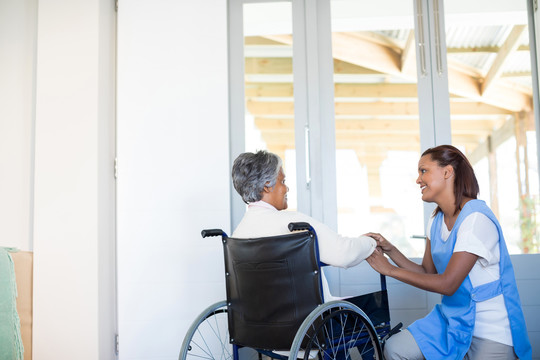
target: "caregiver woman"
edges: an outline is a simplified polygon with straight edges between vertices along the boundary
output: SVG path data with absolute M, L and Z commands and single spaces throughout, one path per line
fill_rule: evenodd
M 367 260 L 374 269 L 381 273 L 422 289 L 442 294 L 442 301 L 425 318 L 417 320 L 406 329 L 390 338 L 385 347 L 385 359 L 516 359 L 531 359 L 532 351 L 528 337 L 512 266 L 499 222 L 483 201 L 476 199 L 479 188 L 473 169 L 464 155 L 453 146 L 443 145 L 426 150 L 419 161 L 417 182 L 420 186 L 423 201 L 434 202 L 438 205 L 427 227 L 428 236 L 425 251 L 421 265 L 412 262 L 380 234 L 373 233 L 367 234 L 377 240 L 378 248 Z M 391 264 L 383 254 L 387 254 L 397 266 Z

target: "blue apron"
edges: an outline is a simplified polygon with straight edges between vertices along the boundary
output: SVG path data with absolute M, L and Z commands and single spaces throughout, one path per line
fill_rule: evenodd
M 439 274 L 443 273 L 453 253 L 459 227 L 465 218 L 473 212 L 479 212 L 485 215 L 496 225 L 499 235 L 500 259 L 500 279 L 473 288 L 468 275 L 456 292 L 451 296 L 443 296 L 441 304 L 437 305 L 425 318 L 416 321 L 408 327 L 426 359 L 463 359 L 471 344 L 475 321 L 476 309 L 476 303 L 490 299 L 503 293 L 505 304 L 508 314 L 515 354 L 522 360 L 532 359 L 532 351 L 527 332 L 519 295 L 517 289 L 512 265 L 500 226 L 495 216 L 482 200 L 471 200 L 463 207 L 447 240 L 443 241 L 440 235 L 441 224 L 443 220 L 443 213 L 439 212 L 433 221 L 430 234 L 431 252 L 434 264 Z

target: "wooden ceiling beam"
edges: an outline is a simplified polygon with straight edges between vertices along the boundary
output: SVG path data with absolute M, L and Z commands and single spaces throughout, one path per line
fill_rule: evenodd
M 417 84 L 391 84 L 387 83 L 383 84 L 359 83 L 336 83 L 334 86 L 334 96 L 337 98 L 343 97 L 344 98 L 350 97 L 359 98 L 417 98 Z M 245 88 L 245 93 L 246 97 L 293 97 L 293 83 L 259 83 L 246 83 Z
M 343 115 L 383 116 L 418 115 L 418 102 L 396 102 L 392 103 L 382 102 L 371 102 L 367 103 L 351 102 L 335 102 L 335 112 L 336 116 Z M 249 112 L 255 116 L 290 115 L 294 115 L 294 102 L 272 102 L 248 100 L 246 104 Z M 450 107 L 451 115 L 493 115 L 512 114 L 512 112 L 479 102 L 451 102 Z
M 333 58 L 365 68 L 371 69 L 382 73 L 402 76 L 401 71 L 401 58 L 400 54 L 390 47 L 382 45 L 378 42 L 366 39 L 365 35 L 354 33 L 334 32 L 332 35 L 332 40 Z M 292 35 L 268 35 L 267 38 L 287 44 L 292 45 Z M 362 48 L 362 52 L 357 50 Z
M 244 39 L 244 45 L 247 46 L 266 46 L 279 45 L 283 45 L 283 43 L 279 41 L 273 40 L 263 36 L 245 36 Z
M 410 74 L 410 77 L 416 77 L 416 57 L 415 42 L 415 38 L 414 31 L 410 29 L 409 34 L 401 55 L 401 72 L 406 74 Z
M 250 57 L 245 59 L 245 64 L 244 71 L 246 75 L 251 75 L 255 74 L 259 75 L 284 74 L 292 74 L 293 70 L 292 65 L 292 58 L 288 57 Z
M 292 58 L 288 57 L 246 57 L 244 71 L 246 75 L 261 75 L 284 74 L 292 74 L 293 72 Z M 355 65 L 338 59 L 334 59 L 334 74 L 347 75 L 367 75 L 382 74 L 374 70 Z
M 408 134 L 404 135 L 397 133 L 388 133 L 381 137 L 370 134 L 346 132 L 336 133 L 336 148 L 357 148 L 367 146 L 372 146 L 375 144 L 384 148 L 396 145 L 407 145 L 419 143 L 419 134 L 410 135 Z M 294 131 L 281 131 L 279 132 L 266 132 L 262 134 L 263 140 L 270 144 L 290 145 L 294 147 Z M 481 138 L 473 134 L 465 134 L 463 135 L 457 135 L 453 136 L 453 143 L 478 143 Z
M 492 91 L 483 95 L 481 93 L 479 80 L 473 76 L 449 67 L 449 89 L 451 96 L 459 96 L 492 105 L 510 111 L 515 112 L 524 110 L 528 112 L 532 107 L 532 94 L 524 91 L 520 88 L 507 84 L 502 81 L 495 82 L 491 86 Z M 292 74 L 292 62 L 290 58 L 248 58 L 246 62 L 246 75 L 261 74 L 269 75 L 276 74 Z M 407 91 L 412 97 L 411 89 L 416 84 L 361 84 L 365 89 L 355 89 L 360 84 L 341 84 L 336 85 L 336 97 L 346 97 L 354 92 L 363 93 L 368 97 L 381 93 L 386 96 L 385 92 L 389 90 L 388 97 L 400 97 L 392 94 L 393 89 L 410 87 Z M 375 74 L 376 72 L 337 60 L 334 61 L 335 74 Z M 258 83 L 256 90 L 252 90 L 250 85 L 246 85 L 246 96 L 274 96 L 265 94 L 264 86 L 277 87 L 276 83 Z M 291 90 L 287 89 L 284 96 L 291 96 Z M 287 84 L 292 87 L 291 83 L 280 83 L 285 90 Z M 282 95 L 274 92 L 276 97 Z M 377 90 L 380 85 L 382 90 Z M 368 91 L 374 91 L 370 95 Z
M 485 46 L 481 47 L 448 47 L 446 52 L 449 54 L 466 54 L 487 53 L 498 53 L 501 49 L 501 47 L 493 46 Z M 530 45 L 520 45 L 514 50 L 519 51 L 530 51 Z
M 336 119 L 336 133 L 347 132 L 357 134 L 362 134 L 383 135 L 392 132 L 396 132 L 400 134 L 417 134 L 419 130 L 419 120 L 399 119 L 393 120 L 383 119 Z M 452 134 L 461 135 L 467 134 L 482 135 L 490 134 L 496 126 L 499 121 L 487 120 L 461 120 L 452 122 L 451 126 L 452 130 Z M 268 132 L 294 131 L 294 118 L 285 119 L 255 118 L 255 126 L 263 133 Z
M 473 53 L 497 53 L 500 51 L 500 47 L 496 46 L 482 46 L 480 47 L 447 47 L 446 51 L 448 54 Z M 270 39 L 268 37 L 260 36 L 248 36 L 244 38 L 244 46 L 268 46 L 283 45 L 283 42 Z M 375 42 L 379 41 L 378 42 L 383 45 L 394 46 L 395 48 L 395 44 L 386 40 L 382 39 L 380 35 L 377 39 L 372 34 L 363 36 L 367 39 L 371 39 Z M 515 51 L 530 51 L 530 46 L 525 44 L 521 44 Z M 411 30 L 410 34 L 412 35 L 414 42 L 414 32 Z
M 353 64 L 387 74 L 402 77 L 401 68 L 401 54 L 389 47 L 371 41 L 360 35 L 353 33 L 342 33 L 334 32 L 332 35 L 332 46 L 334 58 Z
M 467 156 L 472 164 L 474 164 L 489 155 L 489 152 L 495 149 L 507 140 L 514 136 L 515 132 L 515 119 L 511 118 L 502 126 L 492 133 L 489 141 L 487 141 L 480 143 L 475 146 L 470 147 L 470 151 L 468 152 Z M 460 144 L 452 141 L 458 145 Z
M 520 71 L 516 72 L 513 72 L 503 73 L 499 76 L 502 78 L 507 78 L 526 77 L 530 77 L 532 76 L 531 71 Z
M 501 47 L 494 61 L 483 80 L 481 90 L 482 94 L 486 93 L 494 82 L 499 76 L 502 72 L 503 66 L 506 60 L 510 54 L 516 50 L 519 45 L 519 41 L 524 31 L 527 27 L 527 25 L 515 25 L 510 32 L 507 38 Z
M 512 112 L 516 112 L 531 109 L 532 103 L 532 96 L 516 90 L 516 88 L 500 81 L 493 83 L 490 87 L 489 93 L 481 94 L 481 88 L 479 80 L 452 67 L 448 67 L 449 92 L 458 96 L 490 105 Z
M 473 101 L 482 102 L 512 112 L 532 110 L 532 96 L 521 91 L 517 91 L 515 86 L 508 85 L 501 81 L 492 85 L 493 90 L 487 95 L 482 96 L 480 93 L 479 82 L 472 77 L 462 73 L 449 69 L 449 82 L 451 90 L 450 97 L 462 97 Z M 335 83 L 335 98 L 345 97 L 388 98 L 416 98 L 417 94 L 417 88 L 416 84 L 394 84 L 384 83 L 380 84 L 366 83 Z M 293 85 L 290 83 L 247 83 L 245 89 L 247 97 L 293 97 Z
M 415 73 L 402 72 L 402 54 L 380 44 L 371 42 L 364 37 L 350 33 L 333 33 L 333 54 L 334 58 L 369 69 L 410 80 L 416 81 Z M 477 77 L 469 74 L 468 69 L 460 69 L 455 66 L 448 66 L 449 91 L 454 94 L 476 100 L 514 112 L 531 109 L 532 99 L 532 94 L 525 94 L 505 85 L 499 86 L 498 81 L 488 85 L 491 90 L 488 92 L 482 91 L 482 85 Z M 277 36 L 268 36 L 268 38 L 292 45 L 292 37 L 288 35 L 279 35 Z M 521 25 L 515 26 L 515 32 L 519 31 Z M 509 45 L 514 43 L 509 40 Z M 501 47 L 500 51 L 506 51 Z M 488 79 L 488 83 L 493 81 Z

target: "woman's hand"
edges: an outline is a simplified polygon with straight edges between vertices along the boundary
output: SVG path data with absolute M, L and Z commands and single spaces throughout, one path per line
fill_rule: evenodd
M 374 269 L 383 274 L 388 275 L 387 273 L 383 273 L 382 270 L 387 272 L 391 270 L 394 272 L 399 268 L 418 273 L 426 273 L 426 268 L 422 265 L 417 264 L 409 259 L 400 252 L 398 248 L 393 245 L 379 233 L 368 233 L 364 235 L 375 239 L 377 246 L 376 248 L 381 256 L 373 256 L 374 260 L 374 264 L 370 263 Z M 381 254 L 386 254 L 392 260 L 393 264 L 388 263 L 390 262 Z M 428 239 L 426 247 L 429 251 L 429 241 Z M 384 262 L 384 268 L 375 268 L 382 266 Z M 431 254 L 428 253 L 429 259 L 431 259 Z M 433 269 L 435 269 L 434 265 Z
M 384 253 L 389 253 L 394 247 L 391 243 L 380 234 L 378 233 L 368 233 L 364 235 L 367 236 L 371 237 L 376 241 L 377 245 L 377 247 L 381 249 Z
M 366 260 L 372 268 L 378 272 L 383 275 L 391 276 L 390 274 L 395 267 L 395 266 L 390 263 L 383 253 L 379 248 L 376 248 L 370 256 Z

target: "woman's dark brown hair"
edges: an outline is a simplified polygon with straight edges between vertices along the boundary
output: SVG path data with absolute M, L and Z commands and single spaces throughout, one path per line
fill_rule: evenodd
M 454 185 L 455 207 L 454 215 L 458 213 L 461 209 L 461 203 L 464 197 L 476 199 L 479 192 L 479 186 L 473 169 L 470 163 L 463 153 L 452 145 L 441 145 L 436 147 L 430 148 L 425 151 L 421 156 L 430 155 L 431 159 L 436 162 L 439 166 L 444 167 L 448 165 L 452 166 L 454 170 Z M 435 215 L 442 210 L 438 206 L 434 213 Z

